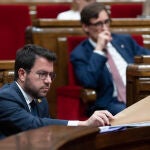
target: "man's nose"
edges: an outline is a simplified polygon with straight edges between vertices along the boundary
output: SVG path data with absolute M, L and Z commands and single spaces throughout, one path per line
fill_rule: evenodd
M 104 30 L 108 30 L 108 26 L 104 23 L 102 25 L 102 29 Z
M 46 82 L 51 83 L 52 83 L 52 80 L 50 75 L 47 75 L 47 77 L 45 79 Z

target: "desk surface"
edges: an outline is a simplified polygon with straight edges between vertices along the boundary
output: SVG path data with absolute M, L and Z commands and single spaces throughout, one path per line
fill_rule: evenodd
M 76 127 L 58 126 L 46 126 L 48 127 L 44 127 L 37 129 L 24 132 L 21 133 L 13 136 L 11 136 L 0 141 L 0 149 L 3 150 L 21 150 L 19 149 L 28 150 L 36 150 L 38 149 L 45 150 L 49 149 L 54 150 L 58 149 L 64 145 L 64 144 L 69 142 L 70 141 L 80 138 L 84 138 L 86 136 L 90 136 L 89 139 L 92 135 L 96 135 L 99 131 L 99 129 L 97 128 Z
M 106 133 L 100 134 L 98 128 L 84 127 L 76 127 L 56 126 L 49 126 L 41 128 L 38 129 L 25 132 L 6 138 L 5 139 L 0 141 L 0 149 L 5 150 L 38 150 L 59 150 L 57 149 L 66 150 L 79 150 L 84 148 L 85 150 L 88 149 L 96 150 L 100 149 L 107 150 L 111 149 L 111 150 L 115 149 L 116 150 L 122 149 L 128 150 L 126 149 L 139 150 L 145 150 L 150 149 L 150 127 L 147 127 L 133 128 L 121 131 Z

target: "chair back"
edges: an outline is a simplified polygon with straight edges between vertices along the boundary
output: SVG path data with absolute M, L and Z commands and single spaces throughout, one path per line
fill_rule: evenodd
M 143 4 L 141 3 L 137 3 L 139 4 L 112 4 L 110 7 L 110 14 L 111 18 L 135 18 L 140 15 L 142 15 L 143 8 Z
M 36 18 L 57 18 L 57 15 L 62 12 L 69 10 L 70 10 L 71 7 L 70 4 L 54 4 L 50 5 L 37 5 L 36 7 L 36 11 L 37 15 L 36 13 Z
M 144 47 L 144 40 L 142 36 L 142 35 L 133 34 L 131 35 L 132 37 L 140 46 Z
M 71 58 L 69 57 L 70 55 L 70 54 L 75 47 L 87 37 L 85 36 L 68 36 L 67 39 L 67 44 L 68 48 L 67 46 L 68 52 L 68 58 Z M 75 77 L 75 73 L 71 62 L 70 61 L 69 59 L 68 64 L 68 77 L 69 75 L 68 80 L 68 84 L 71 85 L 77 85 L 77 81 Z
M 27 27 L 27 26 L 31 25 L 31 20 L 29 12 L 29 8 L 28 5 L 15 5 L 8 4 L 4 5 L 0 5 L 0 21 L 1 19 L 0 28 L 0 43 L 1 41 L 0 48 L 1 53 L 0 55 L 0 59 L 2 60 L 7 59 L 15 59 L 16 51 L 17 50 L 25 44 L 25 31 Z

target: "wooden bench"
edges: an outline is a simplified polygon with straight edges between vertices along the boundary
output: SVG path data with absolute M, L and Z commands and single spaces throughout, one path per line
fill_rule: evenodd
M 127 87 L 126 85 L 127 93 L 127 106 L 129 106 L 141 99 L 149 95 L 150 95 L 150 56 L 138 56 L 136 57 L 135 58 L 135 62 L 134 64 L 130 64 L 128 65 L 126 75 L 127 73 Z
M 1 60 L 0 63 L 0 87 L 6 83 L 9 83 L 13 81 L 14 79 L 14 60 Z

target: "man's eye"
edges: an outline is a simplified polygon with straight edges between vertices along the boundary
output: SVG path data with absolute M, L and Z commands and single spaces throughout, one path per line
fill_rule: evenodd
M 101 22 L 99 22 L 96 24 L 101 26 L 103 23 Z
M 46 73 L 44 72 L 38 72 L 37 74 L 40 76 L 45 76 Z
M 39 75 L 44 76 L 48 74 L 46 73 L 42 72 L 44 73 L 39 73 Z

